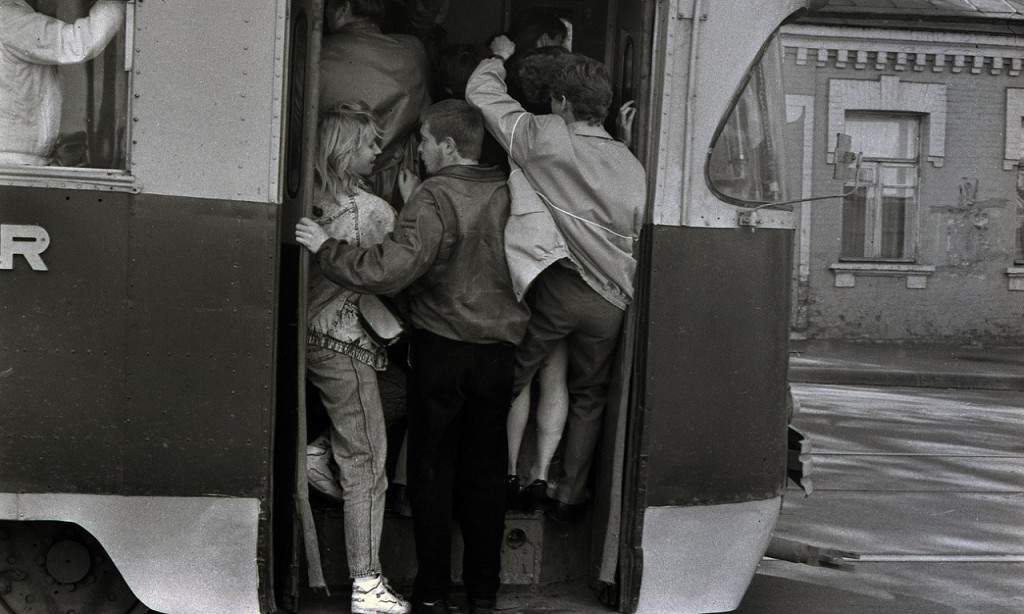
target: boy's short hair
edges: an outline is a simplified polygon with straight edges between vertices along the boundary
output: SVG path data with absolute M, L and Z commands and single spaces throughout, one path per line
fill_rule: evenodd
M 560 60 L 559 69 L 550 87 L 552 98 L 559 98 L 563 96 L 571 103 L 576 119 L 593 124 L 601 124 L 607 115 L 612 99 L 611 78 L 606 68 L 598 61 L 580 54 L 570 54 Z
M 437 141 L 441 141 L 448 137 L 452 138 L 460 155 L 465 158 L 476 160 L 480 157 L 484 132 L 483 119 L 479 111 L 471 106 L 465 100 L 449 99 L 432 104 L 423 111 L 420 118 L 422 124 L 426 125 L 431 136 Z

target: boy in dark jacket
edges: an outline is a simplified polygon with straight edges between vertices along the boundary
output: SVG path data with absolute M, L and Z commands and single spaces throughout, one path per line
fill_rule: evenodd
M 411 350 L 415 399 L 409 415 L 409 491 L 413 513 L 418 569 L 413 594 L 413 613 L 446 613 L 451 584 L 450 528 L 454 518 L 459 520 L 465 544 L 463 574 L 472 613 L 491 612 L 499 585 L 500 551 L 504 522 L 507 443 L 505 422 L 512 395 L 514 348 L 524 335 L 529 313 L 514 297 L 504 252 L 503 235 L 511 204 L 505 174 L 497 168 L 478 164 L 484 128 L 480 114 L 464 101 L 446 100 L 429 107 L 422 115 L 420 154 L 429 178 L 415 188 L 403 180 L 404 189 L 412 192 L 396 223 L 396 230 L 377 246 L 363 249 L 331 239 L 312 221 L 303 217 L 296 229 L 296 239 L 313 252 L 324 275 L 341 286 L 364 293 L 393 294 L 406 288 L 413 334 Z

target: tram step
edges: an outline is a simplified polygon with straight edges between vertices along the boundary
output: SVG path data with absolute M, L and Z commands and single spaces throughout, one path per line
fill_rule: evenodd
M 505 539 L 502 546 L 502 563 L 501 580 L 504 585 L 536 585 L 584 579 L 590 567 L 591 527 L 589 514 L 582 523 L 564 524 L 553 522 L 540 513 L 508 512 L 505 523 Z M 388 513 L 385 520 L 380 553 L 384 573 L 395 585 L 412 584 L 416 570 L 412 519 Z M 326 580 L 329 587 L 347 588 L 349 580 L 344 538 L 343 511 L 339 508 L 314 509 L 314 518 L 321 547 L 321 555 Z M 460 532 L 455 528 L 452 541 L 453 583 L 461 583 L 462 541 Z

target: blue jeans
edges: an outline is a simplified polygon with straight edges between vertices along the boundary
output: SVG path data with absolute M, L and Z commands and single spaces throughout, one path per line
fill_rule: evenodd
M 321 347 L 309 346 L 307 353 L 307 377 L 317 388 L 331 423 L 332 452 L 339 469 L 339 482 L 343 491 L 346 550 L 350 576 L 358 577 L 381 573 L 379 552 L 387 486 L 385 464 L 387 451 L 386 431 L 376 374 L 373 368 L 346 355 Z

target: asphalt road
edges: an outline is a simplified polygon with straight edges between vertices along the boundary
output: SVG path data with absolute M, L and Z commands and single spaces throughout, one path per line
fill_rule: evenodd
M 788 493 L 776 535 L 821 546 L 860 553 L 860 560 L 850 561 L 855 571 L 845 572 L 778 561 L 764 561 L 738 613 L 792 613 L 1004 614 L 1024 612 L 1024 396 L 1021 392 L 797 384 L 793 390 L 802 407 L 794 422 L 812 441 L 814 493 L 808 498 L 795 489 Z

